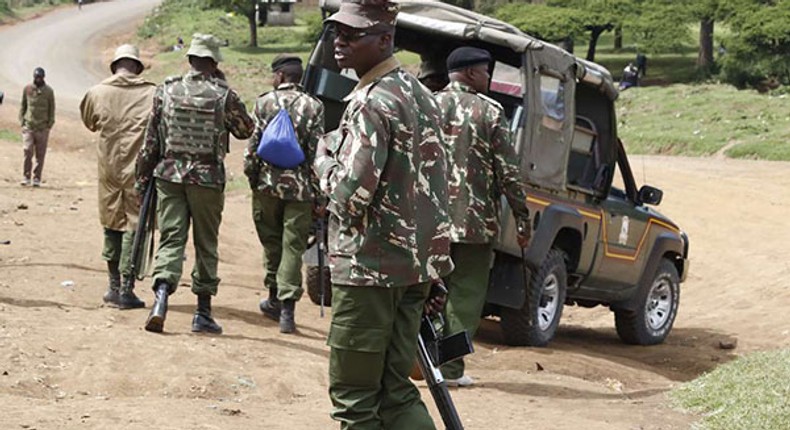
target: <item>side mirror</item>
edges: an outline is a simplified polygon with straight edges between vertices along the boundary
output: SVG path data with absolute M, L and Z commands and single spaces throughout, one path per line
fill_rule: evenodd
M 659 189 L 648 185 L 643 185 L 640 189 L 638 193 L 638 199 L 641 204 L 655 205 L 659 205 L 662 200 L 663 196 L 663 192 Z

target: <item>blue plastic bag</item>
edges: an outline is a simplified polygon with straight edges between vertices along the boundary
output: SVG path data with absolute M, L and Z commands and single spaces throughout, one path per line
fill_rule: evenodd
M 301 147 L 298 142 L 292 121 L 287 111 L 281 108 L 271 121 L 267 125 L 262 134 L 256 153 L 263 160 L 277 167 L 285 169 L 291 169 L 296 167 L 305 161 L 305 155 Z

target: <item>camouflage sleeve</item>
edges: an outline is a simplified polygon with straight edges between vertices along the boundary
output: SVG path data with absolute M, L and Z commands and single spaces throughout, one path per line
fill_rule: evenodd
M 256 182 L 260 173 L 261 165 L 260 161 L 257 155 L 257 148 L 262 134 L 263 128 L 265 128 L 264 120 L 262 117 L 262 105 L 263 101 L 260 97 L 255 104 L 253 115 L 253 119 L 255 124 L 253 133 L 248 142 L 244 155 L 244 174 L 248 177 L 251 187 Z
M 344 125 L 343 136 L 333 133 L 328 148 L 333 155 L 318 156 L 316 160 L 317 172 L 320 182 L 320 188 L 329 197 L 329 207 L 336 215 L 343 216 L 359 217 L 363 216 L 378 187 L 380 177 L 388 156 L 388 142 L 390 134 L 388 119 L 378 110 L 368 104 L 359 109 Z M 342 139 L 339 144 L 333 139 Z M 337 158 L 342 157 L 343 163 Z
M 519 167 L 520 163 L 513 144 L 513 138 L 504 115 L 500 109 L 493 117 L 492 147 L 494 154 L 494 171 L 497 187 L 505 196 L 516 217 L 523 221 L 529 221 L 529 213 L 526 203 L 526 194 Z
M 163 98 L 163 87 L 158 85 L 153 98 L 153 106 L 150 112 L 143 145 L 137 159 L 136 168 L 136 182 L 135 187 L 140 195 L 144 194 L 146 188 L 153 174 L 155 168 L 159 161 L 161 146 L 159 131 L 162 110 Z
M 313 165 L 315 159 L 318 141 L 324 133 L 324 106 L 319 101 L 315 114 L 312 119 L 311 127 L 308 132 L 309 136 L 307 160 L 309 164 L 307 165 Z M 314 170 L 311 169 L 310 180 L 310 184 L 316 198 L 317 199 L 321 200 L 323 196 L 319 186 L 319 179 Z
M 254 131 L 255 127 L 254 121 L 249 115 L 244 104 L 235 91 L 229 89 L 225 110 L 226 115 L 225 120 L 225 126 L 237 139 L 248 139 Z

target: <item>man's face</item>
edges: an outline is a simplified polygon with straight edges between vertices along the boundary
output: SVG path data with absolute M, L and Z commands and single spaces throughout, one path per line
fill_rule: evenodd
M 469 73 L 470 83 L 475 91 L 482 93 L 487 93 L 490 79 L 488 64 L 479 64 L 469 68 Z
M 34 79 L 33 81 L 36 86 L 39 87 L 43 86 L 45 84 L 45 80 L 43 76 L 34 75 Z
M 334 57 L 338 64 L 342 68 L 354 69 L 360 76 L 368 71 L 384 59 L 389 44 L 391 40 L 391 36 L 388 32 L 374 28 L 358 29 L 341 24 L 333 24 L 335 36 L 334 43 Z

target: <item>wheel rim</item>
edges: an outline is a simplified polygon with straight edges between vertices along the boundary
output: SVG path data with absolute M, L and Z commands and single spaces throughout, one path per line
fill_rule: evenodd
M 647 298 L 645 318 L 648 326 L 653 330 L 661 329 L 669 319 L 671 314 L 673 298 L 672 295 L 672 287 L 671 280 L 664 278 L 660 278 L 655 281 L 652 286 Z
M 556 275 L 552 273 L 545 278 L 540 301 L 537 308 L 538 325 L 541 330 L 545 330 L 549 328 L 554 321 L 558 306 L 559 281 Z

